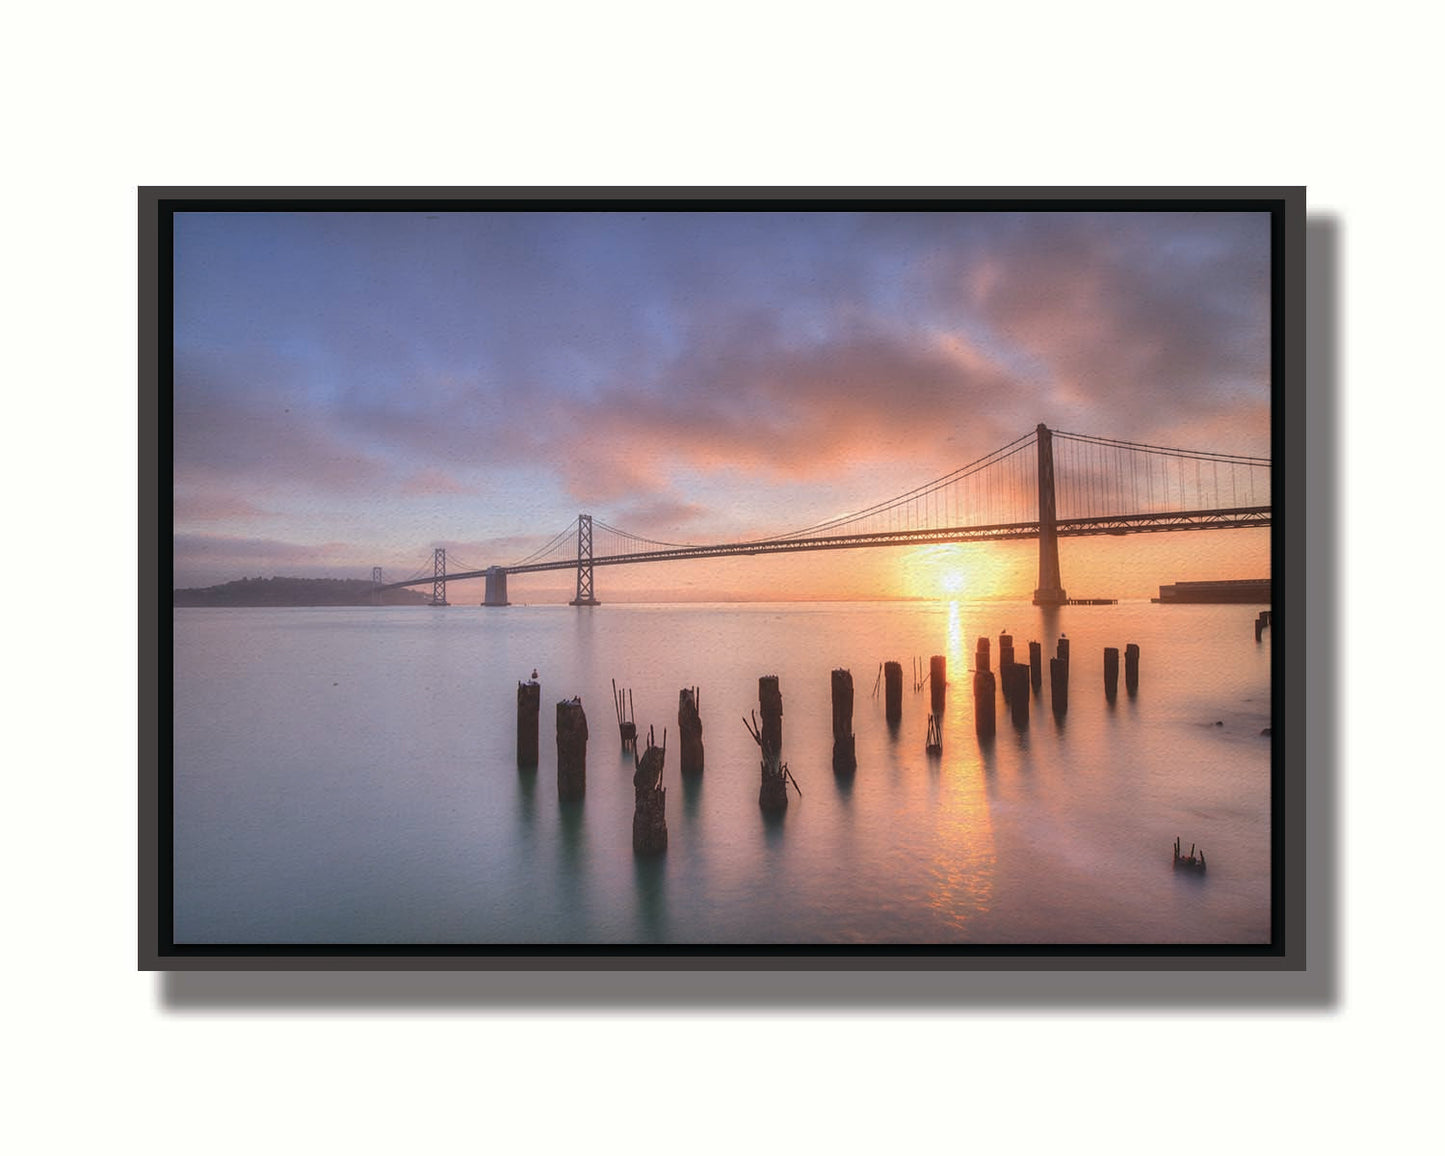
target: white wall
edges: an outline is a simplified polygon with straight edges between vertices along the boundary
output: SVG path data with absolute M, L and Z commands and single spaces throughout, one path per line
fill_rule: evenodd
M 1431 1019 L 1438 904 L 1426 859 L 1441 788 L 1434 740 L 1391 724 L 1390 694 L 1435 694 L 1440 677 L 1418 678 L 1438 633 L 1415 592 L 1427 567 L 1412 504 L 1438 460 L 1441 241 L 1435 206 L 1435 40 L 1402 3 L 1341 13 L 1248 3 L 961 6 L 722 5 L 293 5 L 22 8 L 8 17 L 6 249 L 9 676 L 4 851 L 8 890 L 7 1132 L 27 1137 L 17 1151 L 106 1151 L 122 1143 L 219 1151 L 591 1150 L 608 1140 L 687 1151 L 774 1149 L 1267 1151 L 1298 1139 L 1328 1151 L 1391 1147 L 1422 1121 Z M 838 982 L 777 978 L 718 1010 L 677 978 L 624 983 L 625 1005 L 597 1003 L 614 990 L 594 979 L 578 1004 L 548 1006 L 577 982 L 430 980 L 419 1005 L 398 983 L 317 1009 L 303 983 L 232 985 L 239 1007 L 215 1006 L 215 989 L 134 971 L 134 233 L 136 184 L 1308 184 L 1311 210 L 1337 221 L 1344 284 L 1339 411 L 1339 714 L 1310 724 L 1338 736 L 1339 957 L 1332 998 L 1280 1008 L 1219 994 L 1200 1007 L 1138 1002 L 1149 982 L 1109 976 L 1058 1004 L 995 1003 L 1000 986 L 965 977 Z M 823 990 L 834 1006 L 758 1006 L 769 993 L 803 1001 Z M 657 992 L 684 1003 L 646 1014 Z

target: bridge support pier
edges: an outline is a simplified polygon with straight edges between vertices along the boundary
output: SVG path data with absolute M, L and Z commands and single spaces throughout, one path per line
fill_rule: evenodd
M 1067 603 L 1067 595 L 1061 584 L 1057 534 L 1057 520 L 1051 431 L 1041 422 L 1037 427 L 1037 452 L 1039 543 L 1039 584 L 1034 593 L 1033 601 L 1034 605 L 1063 605 Z
M 507 571 L 500 567 L 491 567 L 485 571 L 485 593 L 483 605 L 504 607 L 509 605 L 507 590 Z

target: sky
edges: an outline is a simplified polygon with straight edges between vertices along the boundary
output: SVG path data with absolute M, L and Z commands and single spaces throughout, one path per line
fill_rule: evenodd
M 174 218 L 173 585 L 197 586 L 256 576 L 406 577 L 429 565 L 434 546 L 478 566 L 517 562 L 583 513 L 641 535 L 677 542 L 729 541 L 783 532 L 891 498 L 1045 425 L 1124 440 L 1265 457 L 1270 453 L 1269 219 L 1264 214 L 1168 212 L 458 212 L 178 213 Z M 1027 597 L 1038 582 L 1036 544 L 862 550 L 598 569 L 599 599 Z M 1141 597 L 1174 580 L 1268 575 L 1268 531 L 1232 530 L 1062 541 L 1063 584 L 1073 596 Z M 575 579 L 567 573 L 512 577 L 512 601 L 565 601 Z M 453 584 L 451 601 L 480 601 L 478 584 Z

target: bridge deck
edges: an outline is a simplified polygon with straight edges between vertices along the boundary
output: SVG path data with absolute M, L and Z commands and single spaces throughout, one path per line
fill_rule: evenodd
M 713 544 L 592 557 L 592 567 L 694 559 L 775 554 L 808 551 L 930 544 L 1033 540 L 1039 537 L 1039 521 L 995 525 L 905 530 L 860 534 Z M 1270 505 L 1227 509 L 1120 515 L 1056 520 L 1057 536 L 1064 537 L 1239 528 L 1268 528 L 1272 523 Z M 508 574 L 577 569 L 578 559 L 573 558 L 496 568 Z M 434 583 L 437 576 L 430 575 L 405 581 L 384 584 L 374 588 L 379 591 Z M 447 582 L 486 577 L 486 569 L 444 574 Z

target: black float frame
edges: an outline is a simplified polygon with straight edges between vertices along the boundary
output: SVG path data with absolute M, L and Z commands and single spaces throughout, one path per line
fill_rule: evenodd
M 1330 923 L 1328 847 L 1306 848 L 1306 832 L 1327 837 L 1331 800 L 1316 798 L 1307 823 L 1307 790 L 1333 790 L 1332 768 L 1315 784 L 1307 773 L 1306 703 L 1318 697 L 1326 671 L 1307 672 L 1304 641 L 1330 607 L 1307 602 L 1307 576 L 1321 559 L 1305 535 L 1333 510 L 1306 510 L 1306 444 L 1331 427 L 1329 416 L 1307 407 L 1306 341 L 1317 377 L 1333 373 L 1333 250 L 1329 231 L 1308 234 L 1303 187 L 1123 188 L 758 188 L 714 190 L 683 188 L 146 188 L 138 190 L 139 590 L 138 967 L 157 971 L 616 971 L 620 970 L 741 971 L 1314 972 L 1306 999 L 1327 998 L 1333 969 L 1329 936 L 1307 926 L 1306 909 Z M 1019 946 L 963 945 L 816 946 L 700 945 L 176 945 L 171 938 L 171 769 L 166 735 L 171 703 L 170 586 L 171 544 L 160 532 L 172 493 L 161 466 L 170 462 L 171 215 L 178 210 L 356 209 L 557 207 L 575 210 L 649 200 L 698 209 L 778 208 L 1140 209 L 1268 211 L 1272 220 L 1272 450 L 1274 481 L 1271 549 L 1275 604 L 1288 607 L 1273 627 L 1272 898 L 1271 942 L 1267 945 Z M 1333 381 L 1317 381 L 1316 402 L 1333 403 Z M 1307 303 L 1306 244 L 1317 279 Z M 1313 743 L 1329 761 L 1333 743 Z

